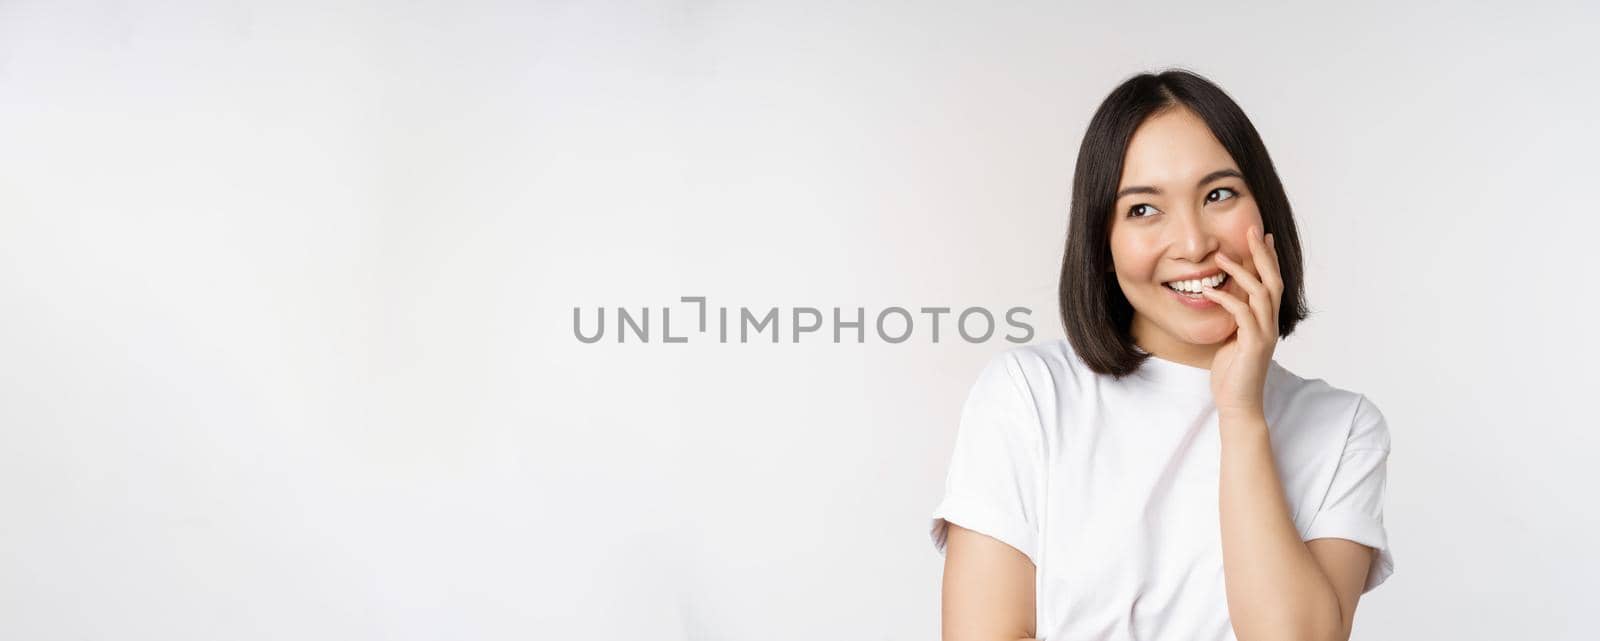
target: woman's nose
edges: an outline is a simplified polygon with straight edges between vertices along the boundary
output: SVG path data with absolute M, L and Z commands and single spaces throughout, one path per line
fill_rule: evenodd
M 1201 262 L 1219 245 L 1215 235 L 1203 219 L 1199 212 L 1193 210 L 1180 212 L 1172 218 L 1173 222 L 1167 229 L 1169 236 L 1168 243 L 1170 250 L 1174 257 L 1187 259 L 1192 262 Z

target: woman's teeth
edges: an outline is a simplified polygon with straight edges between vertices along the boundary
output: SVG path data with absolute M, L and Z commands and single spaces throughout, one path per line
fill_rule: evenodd
M 1173 281 L 1164 284 L 1168 287 L 1181 292 L 1189 294 L 1197 294 L 1206 289 L 1219 287 L 1227 280 L 1227 273 L 1220 273 L 1209 277 L 1200 279 Z

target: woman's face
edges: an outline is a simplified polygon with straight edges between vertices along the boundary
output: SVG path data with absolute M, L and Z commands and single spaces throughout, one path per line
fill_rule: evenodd
M 1127 150 L 1110 228 L 1110 244 L 1117 281 L 1135 311 L 1131 331 L 1136 342 L 1146 351 L 1156 355 L 1212 351 L 1236 331 L 1235 321 L 1224 308 L 1199 295 L 1190 296 L 1174 289 L 1204 287 L 1206 277 L 1224 277 L 1220 289 L 1248 302 L 1248 294 L 1221 270 L 1215 258 L 1219 251 L 1254 273 L 1247 236 L 1251 227 L 1263 224 L 1255 200 L 1245 185 L 1236 163 L 1199 117 L 1181 106 L 1151 117 L 1135 131 Z

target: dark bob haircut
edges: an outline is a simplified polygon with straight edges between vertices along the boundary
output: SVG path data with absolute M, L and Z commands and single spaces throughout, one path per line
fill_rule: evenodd
M 1199 116 L 1237 164 L 1263 218 L 1263 233 L 1273 233 L 1283 284 L 1279 321 L 1279 337 L 1287 337 L 1309 313 L 1304 299 L 1302 253 L 1289 202 L 1263 142 L 1244 112 L 1223 90 L 1205 78 L 1185 70 L 1170 70 L 1157 74 L 1140 74 L 1122 83 L 1109 94 L 1092 117 L 1079 150 L 1072 189 L 1069 226 L 1058 291 L 1060 309 L 1067 339 L 1090 370 L 1120 378 L 1136 371 L 1149 355 L 1137 347 L 1129 332 L 1134 310 L 1115 279 L 1108 233 L 1127 148 L 1136 129 L 1151 116 L 1182 107 Z

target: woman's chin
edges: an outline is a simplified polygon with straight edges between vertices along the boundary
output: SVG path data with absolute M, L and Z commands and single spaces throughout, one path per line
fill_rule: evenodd
M 1230 318 L 1224 318 L 1188 328 L 1184 336 L 1186 342 L 1197 345 L 1213 345 L 1225 342 L 1233 336 L 1237 329 L 1236 323 Z

